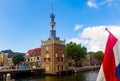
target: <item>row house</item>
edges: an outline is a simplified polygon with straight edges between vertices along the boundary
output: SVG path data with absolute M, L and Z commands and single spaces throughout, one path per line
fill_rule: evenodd
M 6 53 L 0 52 L 0 66 L 10 66 L 8 65 L 13 64 L 12 59 L 7 56 L 10 54 Z
M 32 49 L 28 50 L 26 56 L 25 55 L 26 60 L 26 64 L 30 67 L 40 67 L 41 63 L 41 48 L 34 48 L 36 49 Z
M 24 55 L 24 53 L 14 52 L 12 50 L 8 49 L 9 50 L 2 50 L 0 53 L 0 66 L 13 66 L 14 65 L 12 61 L 12 59 L 16 54 L 20 54 Z
M 86 54 L 85 58 L 80 61 L 82 61 L 82 65 L 85 66 L 91 66 L 94 59 L 93 54 L 94 53 L 91 54 L 90 52 Z
M 94 60 L 95 60 L 93 56 L 94 52 L 88 52 L 87 54 L 86 52 L 85 58 L 82 58 L 79 62 L 78 60 L 79 66 L 89 66 L 93 65 Z M 67 61 L 70 67 L 71 66 L 75 66 L 76 64 L 75 60 L 71 57 L 69 56 L 67 56 Z

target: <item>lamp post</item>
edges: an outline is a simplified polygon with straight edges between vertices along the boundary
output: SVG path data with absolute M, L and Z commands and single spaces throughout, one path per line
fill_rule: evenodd
M 30 66 L 29 59 L 29 54 L 27 52 L 25 59 L 26 57 L 26 63 L 28 67 Z

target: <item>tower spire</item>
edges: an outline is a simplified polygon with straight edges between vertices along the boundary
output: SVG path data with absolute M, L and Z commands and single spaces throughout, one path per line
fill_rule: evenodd
M 55 24 L 56 24 L 54 20 L 55 16 L 53 12 L 53 3 L 51 6 L 52 11 L 51 9 L 51 13 L 50 16 L 51 20 L 50 25 L 51 29 L 54 29 L 55 31 Z
M 52 11 L 51 11 L 53 14 L 53 4 L 51 4 Z
M 50 25 L 50 40 L 52 38 L 56 38 L 56 33 L 55 26 L 56 24 L 54 20 L 55 16 L 53 10 L 53 2 L 51 5 L 51 12 L 50 16 L 51 20 Z

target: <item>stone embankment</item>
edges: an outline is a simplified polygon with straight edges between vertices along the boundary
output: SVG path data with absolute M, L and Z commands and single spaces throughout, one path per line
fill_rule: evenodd
M 101 67 L 99 66 L 85 66 L 81 67 L 71 67 L 68 69 L 73 70 L 74 70 L 75 73 L 85 71 L 89 71 L 93 70 L 98 69 Z

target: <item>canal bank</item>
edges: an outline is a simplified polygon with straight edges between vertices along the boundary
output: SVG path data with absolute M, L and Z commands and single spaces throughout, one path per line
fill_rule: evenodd
M 99 70 L 100 66 L 85 66 L 81 67 L 69 67 L 69 69 L 65 71 L 61 71 L 57 74 L 60 75 L 70 75 L 75 73 L 79 73 L 83 72 L 92 71 L 97 70 L 95 69 Z M 36 76 L 41 76 L 42 75 L 47 76 L 49 74 L 44 73 L 40 73 L 38 74 L 39 71 L 34 71 L 37 73 L 33 73 L 33 71 L 30 71 L 30 73 L 27 72 L 25 73 L 20 72 L 19 77 L 21 78 L 26 76 L 29 77 L 34 76 L 38 75 Z M 2 75 L 1 78 L 4 78 L 4 76 Z M 15 77 L 12 79 L 17 78 L 17 76 Z M 2 74 L 4 73 L 0 72 L 0 74 Z M 28 76 L 26 75 L 30 75 L 31 76 Z M 10 76 L 13 77 L 13 75 Z M 28 73 L 29 74 L 27 74 L 27 73 Z M 25 75 L 24 76 L 24 74 L 25 74 Z M 1 80 L 0 79 L 0 81 L 1 81 Z
M 101 69 L 100 68 L 100 64 L 99 66 L 89 66 L 77 67 L 72 67 L 74 66 L 70 67 L 68 68 L 70 69 L 66 70 L 57 72 L 56 74 L 61 75 L 67 75 L 71 74 L 78 73 L 86 71 L 90 71 L 98 69 L 97 70 Z
M 85 71 L 90 71 L 98 69 L 100 69 L 100 66 L 85 66 L 81 67 L 71 67 L 68 69 L 73 70 L 74 70 L 75 73 L 77 73 Z

